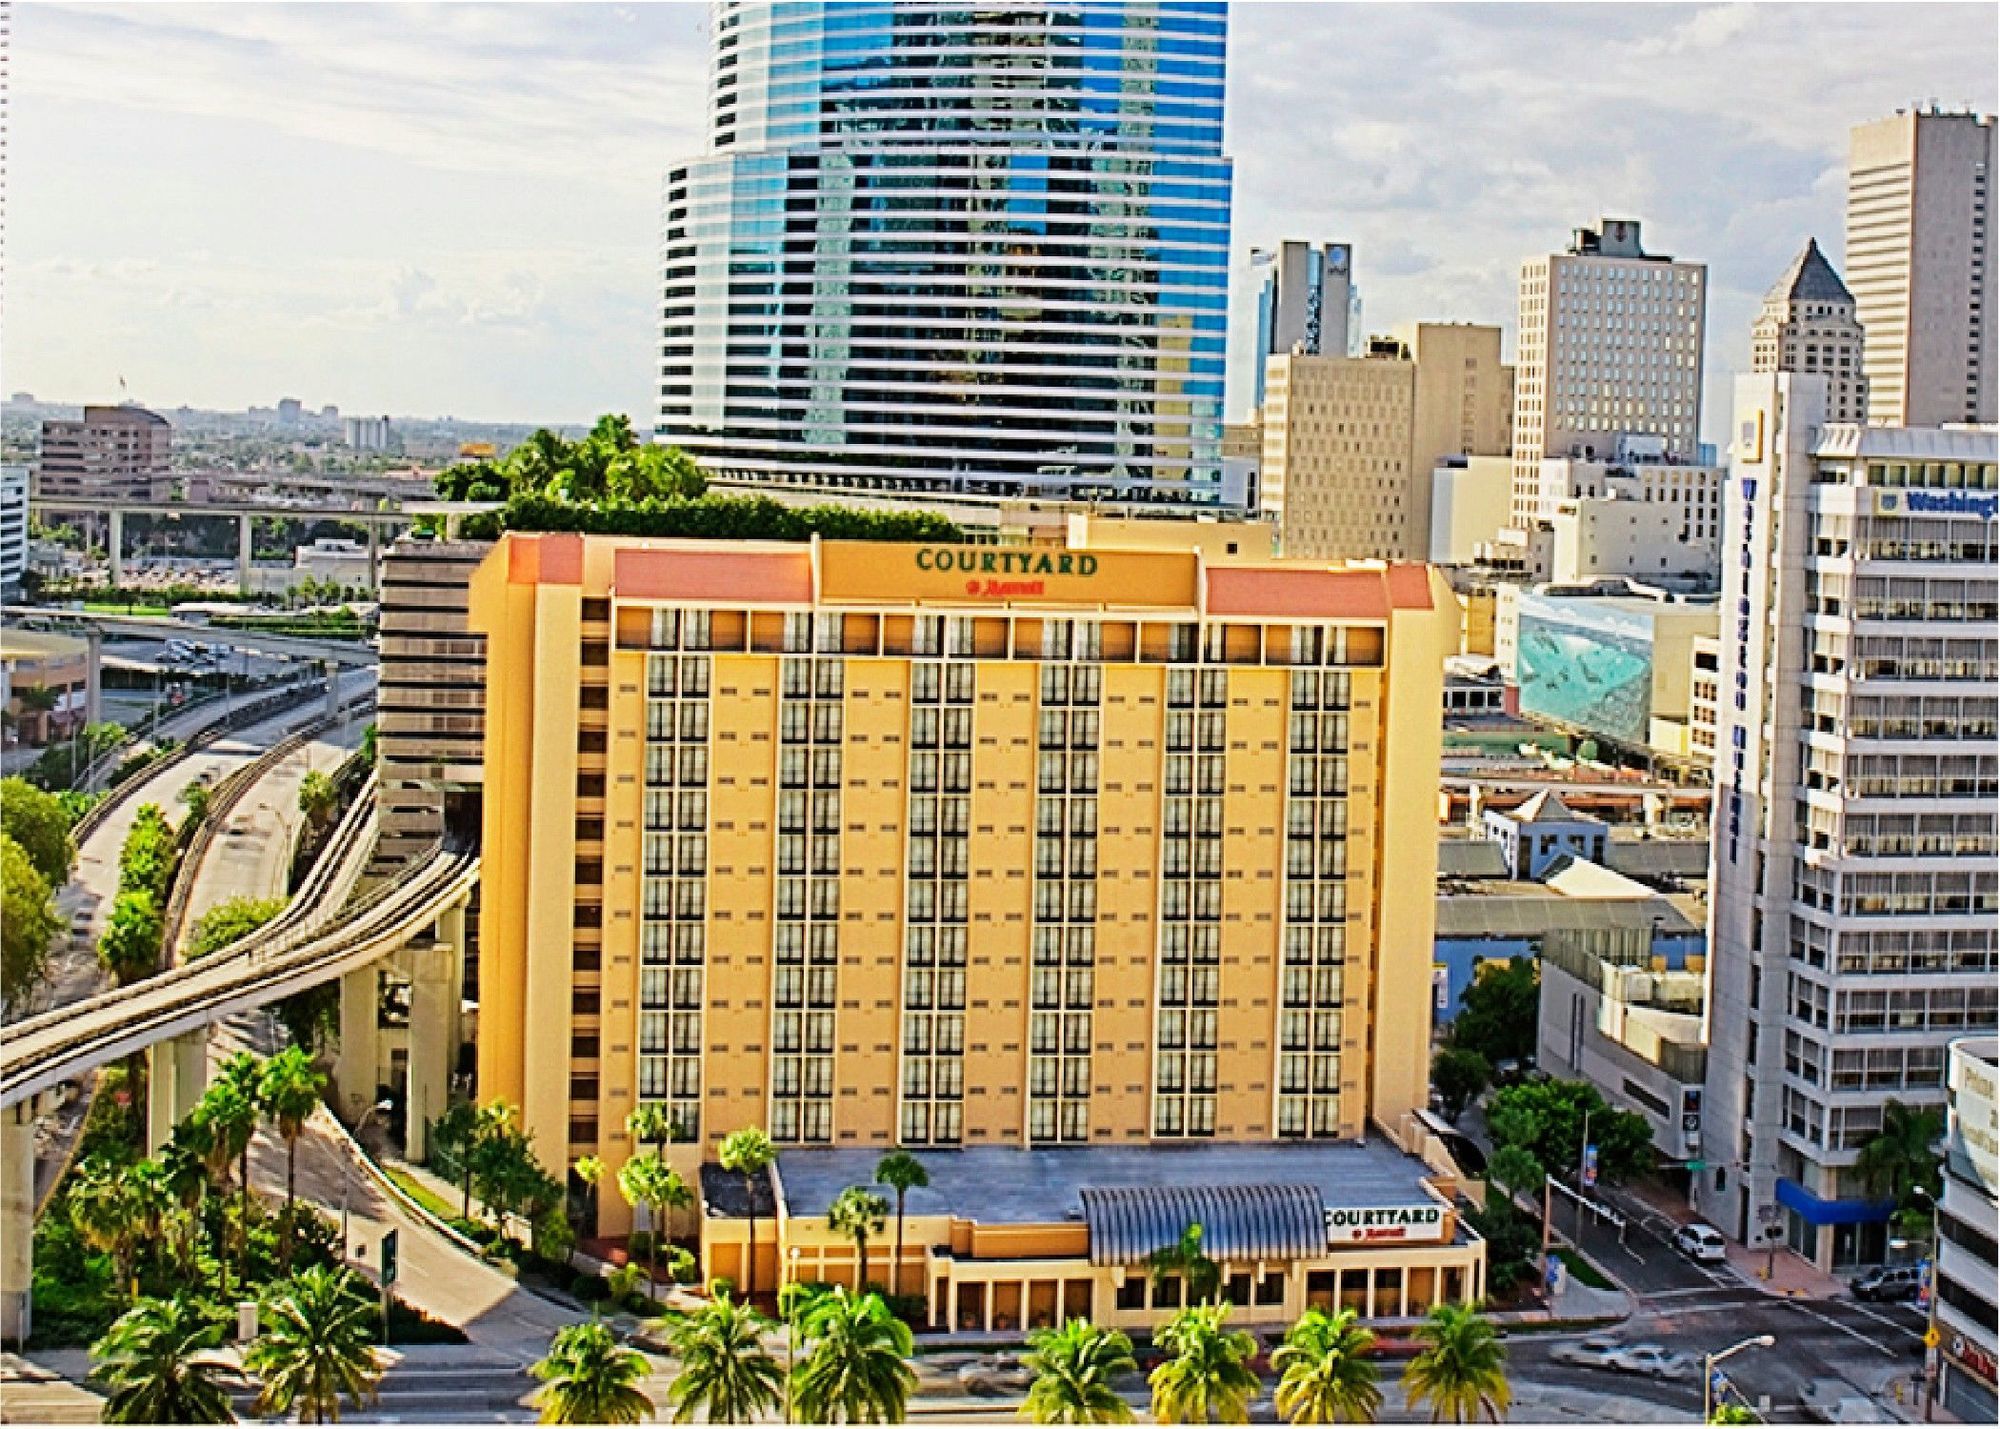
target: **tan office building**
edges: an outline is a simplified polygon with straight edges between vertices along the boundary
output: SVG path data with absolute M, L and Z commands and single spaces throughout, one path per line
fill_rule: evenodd
M 935 1184 L 908 1259 L 943 1323 L 1026 1324 L 1052 1297 L 1141 1321 L 1152 1314 L 1141 1269 L 1091 1209 L 1090 1191 L 1172 1184 L 1180 1165 L 1223 1201 L 1275 1194 L 1289 1206 L 1282 1245 L 1244 1223 L 1212 1251 L 1273 1318 L 1321 1295 L 1379 1296 L 1399 1307 L 1479 1292 L 1484 1250 L 1449 1210 L 1452 1169 L 1414 1124 L 1426 1097 L 1441 657 L 1456 645 L 1456 604 L 1425 569 L 1210 562 L 1199 550 L 1021 549 L 944 545 L 711 543 L 511 534 L 474 575 L 470 617 L 487 657 L 479 1095 L 514 1101 L 547 1164 L 633 1155 L 623 1120 L 640 1101 L 664 1104 L 682 1129 L 668 1156 L 702 1186 L 705 1271 L 743 1277 L 742 1182 L 705 1165 L 729 1131 L 762 1125 L 782 1149 L 757 1252 L 765 1292 L 784 1266 L 815 1279 L 853 1253 L 824 1231 L 826 1188 L 858 1179 L 890 1147 L 924 1151 Z M 1389 1207 L 1375 1239 L 1333 1236 L 1333 1216 Z M 1008 1165 L 1018 1199 L 995 1197 L 974 1150 Z M 596 1230 L 622 1234 L 630 1217 L 607 1191 Z
M 1706 266 L 1644 252 L 1639 222 L 1605 219 L 1595 228 L 1576 229 L 1567 252 L 1530 259 L 1522 268 L 1515 371 L 1513 522 L 1528 528 L 1544 504 L 1541 479 L 1544 458 L 1573 455 L 1594 459 L 1611 455 L 1623 435 L 1659 436 L 1670 461 L 1692 462 L 1698 454 L 1706 284 Z
M 1856 318 L 1855 299 L 1811 238 L 1766 297 L 1752 331 L 1752 373 L 1793 372 L 1827 376 L 1829 385 L 1829 420 L 1843 422 L 1866 421 L 1867 391 L 1863 368 L 1864 331 Z
M 1932 106 L 1856 126 L 1851 130 L 1846 237 L 1846 270 L 1865 337 L 1867 420 L 1874 425 L 1920 427 L 1996 420 L 1992 192 L 1997 162 L 1994 117 L 1941 111 Z

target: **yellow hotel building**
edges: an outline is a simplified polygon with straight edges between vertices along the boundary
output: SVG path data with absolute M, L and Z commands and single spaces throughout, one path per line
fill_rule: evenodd
M 704 1275 L 745 1279 L 745 1188 L 712 1163 L 723 1136 L 761 1125 L 781 1150 L 756 1216 L 756 1284 L 854 1276 L 853 1243 L 826 1230 L 826 1204 L 898 1146 L 920 1156 L 933 1185 L 912 1194 L 903 1264 L 877 1236 L 867 1276 L 925 1294 L 938 1326 L 1010 1329 L 1073 1313 L 1142 1326 L 1162 1311 L 1141 1262 L 1195 1220 L 1250 1317 L 1276 1320 L 1337 1299 L 1388 1316 L 1483 1293 L 1484 1245 L 1457 1221 L 1451 1162 L 1416 1123 L 1427 1094 L 1442 657 L 1458 645 L 1452 593 L 1426 568 L 1211 561 L 1199 551 L 814 543 L 809 545 L 509 534 L 473 575 L 470 621 L 488 639 L 478 1069 L 479 1096 L 516 1102 L 546 1164 L 635 1155 L 623 1121 L 641 1101 L 665 1104 L 681 1131 L 666 1153 L 696 1185 Z M 632 1222 L 607 1179 L 592 1232 L 621 1236 Z

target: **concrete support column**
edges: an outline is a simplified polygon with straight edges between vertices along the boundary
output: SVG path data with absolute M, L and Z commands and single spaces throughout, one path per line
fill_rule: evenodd
M 108 551 L 110 581 L 113 587 L 123 586 L 123 557 L 124 511 L 114 508 L 109 514 L 107 547 Z
M 379 976 L 376 964 L 343 975 L 340 985 L 339 1047 L 333 1071 L 337 1110 L 351 1125 L 375 1103 L 379 1058 Z
M 178 1122 L 190 1116 L 201 1099 L 208 1085 L 208 1030 L 205 1026 L 172 1039 L 172 1045 L 175 1070 L 173 1093 L 174 1120 Z
M 468 902 L 457 902 L 448 907 L 440 916 L 436 925 L 438 942 L 448 947 L 450 956 L 450 1065 L 447 1072 L 456 1068 L 460 1051 L 466 1040 L 463 1022 L 465 962 L 468 950 L 467 933 Z
M 103 633 L 100 627 L 91 624 L 86 631 L 87 651 L 84 718 L 86 724 L 93 725 L 102 722 L 101 678 Z
M 364 522 L 367 541 L 367 576 L 366 587 L 371 594 L 379 594 L 380 584 L 380 577 L 379 573 L 381 528 L 375 521 Z
M 411 983 L 405 1130 L 405 1151 L 412 1161 L 421 1162 L 427 1159 L 430 1124 L 445 1110 L 455 1045 L 452 1026 L 460 992 L 451 979 L 455 961 L 452 948 L 441 942 L 426 948 L 411 947 L 413 974 Z
M 339 703 L 339 666 L 334 662 L 330 660 L 321 662 L 325 681 L 326 717 L 330 720 L 335 717 Z
M 32 1329 L 32 1284 L 35 1163 L 34 1144 L 35 1098 L 30 1098 L 0 1113 L 0 1192 L 0 1340 L 24 1344 Z
M 207 1085 L 207 1030 L 205 1026 L 147 1047 L 147 1138 L 150 1149 L 156 1152 L 167 1144 L 174 1126 L 188 1117 L 199 1102 Z
M 251 593 L 251 576 L 254 553 L 253 536 L 253 517 L 248 514 L 239 516 L 239 528 L 237 560 L 239 591 L 246 594 Z

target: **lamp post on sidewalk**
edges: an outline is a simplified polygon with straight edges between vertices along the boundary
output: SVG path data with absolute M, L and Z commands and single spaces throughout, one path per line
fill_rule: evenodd
M 1763 1334 L 1739 1342 L 1719 1352 L 1704 1355 L 1703 1364 L 1703 1404 L 1702 1421 L 1705 1426 L 1712 1417 L 1716 1368 L 1720 1363 L 1742 1351 L 1752 1348 L 1771 1348 L 1775 1343 L 1774 1336 Z

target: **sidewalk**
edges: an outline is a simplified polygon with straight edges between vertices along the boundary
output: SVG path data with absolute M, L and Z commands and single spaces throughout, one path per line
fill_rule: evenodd
M 1725 1249 L 1729 1265 L 1748 1283 L 1771 1294 L 1802 1298 L 1832 1298 L 1846 1291 L 1845 1282 L 1820 1270 L 1787 1248 L 1780 1245 L 1774 1257 L 1767 1248 L 1745 1246 L 1725 1239 Z M 1676 1227 L 1701 1221 L 1700 1215 L 1689 1209 L 1684 1200 L 1665 1187 L 1650 1181 L 1622 1185 L 1621 1192 Z

